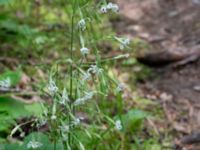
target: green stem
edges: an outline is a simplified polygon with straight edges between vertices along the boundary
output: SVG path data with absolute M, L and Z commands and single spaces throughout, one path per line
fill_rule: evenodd
M 70 58 L 73 62 L 73 51 L 74 37 L 74 16 L 75 12 L 74 7 L 74 3 L 73 6 L 73 12 L 71 20 L 71 28 L 72 26 L 71 35 L 70 50 Z M 72 97 L 73 87 L 73 77 L 72 79 L 73 75 L 73 67 L 71 64 L 70 69 L 70 97 Z
M 73 53 L 74 37 L 74 24 L 75 14 L 77 2 L 77 0 L 75 0 L 74 2 L 73 0 L 72 8 L 73 6 L 73 11 L 71 19 L 71 38 L 70 42 L 71 40 L 70 45 L 70 58 L 72 61 L 73 63 Z M 74 112 L 72 103 L 73 95 L 73 67 L 71 64 L 70 69 L 70 93 L 71 101 L 69 105 L 70 105 L 70 109 Z M 73 143 L 73 139 L 72 141 L 71 133 L 69 133 L 68 136 L 68 140 L 70 147 Z M 69 115 L 69 123 L 71 123 L 71 118 Z

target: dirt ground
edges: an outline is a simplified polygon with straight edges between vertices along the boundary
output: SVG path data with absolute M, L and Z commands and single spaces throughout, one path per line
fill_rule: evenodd
M 158 52 L 163 50 L 170 51 L 188 52 L 200 45 L 200 0 L 116 0 L 120 7 L 121 16 L 117 23 L 112 24 L 119 34 L 128 36 L 132 38 L 138 37 L 148 42 L 151 46 L 150 51 Z M 175 131 L 178 133 L 174 138 L 174 143 L 180 140 L 182 136 L 200 132 L 200 62 L 199 60 L 186 64 L 175 68 L 165 67 L 153 69 L 155 74 L 143 83 L 138 83 L 139 91 L 142 96 L 150 98 L 160 102 L 165 112 L 166 117 L 168 121 L 168 127 Z M 179 149 L 190 150 L 196 150 L 200 149 L 200 146 L 196 145 L 179 146 Z

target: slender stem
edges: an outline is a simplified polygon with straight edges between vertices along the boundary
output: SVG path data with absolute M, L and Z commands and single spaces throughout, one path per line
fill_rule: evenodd
M 71 27 L 72 27 L 71 31 L 71 35 L 70 50 L 70 58 L 73 62 L 73 51 L 74 37 L 74 12 L 75 14 L 74 5 L 73 8 L 73 12 L 71 20 Z M 70 97 L 72 97 L 73 91 L 73 77 L 72 79 L 73 75 L 73 67 L 71 64 L 70 69 Z
M 73 1 L 72 5 L 73 9 L 73 11 L 71 19 L 71 38 L 70 42 L 71 40 L 70 45 L 70 58 L 72 61 L 73 63 L 73 53 L 74 37 L 74 21 L 75 17 L 74 19 L 76 8 L 76 1 L 77 0 Z M 73 108 L 71 107 L 73 107 L 72 103 L 73 97 L 73 67 L 71 64 L 70 69 L 70 93 L 71 101 L 69 105 L 70 105 L 70 109 L 73 110 Z M 68 141 L 70 146 L 71 146 L 73 141 L 71 135 L 71 133 L 69 133 L 68 136 Z M 71 123 L 71 118 L 69 115 L 69 123 Z

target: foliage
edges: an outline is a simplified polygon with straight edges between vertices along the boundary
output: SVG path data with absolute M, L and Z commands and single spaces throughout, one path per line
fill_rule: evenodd
M 16 124 L 16 119 L 18 119 L 24 117 L 29 117 L 33 115 L 37 115 L 41 114 L 41 109 L 40 104 L 35 103 L 31 104 L 25 104 L 21 102 L 16 99 L 9 97 L 9 93 L 6 97 L 5 94 L 0 94 L 0 123 L 1 121 L 0 128 L 0 137 L 5 136 L 5 132 L 7 134 L 9 133 L 9 129 L 15 124 Z M 7 70 L 9 71 L 6 71 L 2 74 L 0 76 L 0 81 L 3 81 L 7 79 L 10 79 L 10 86 L 14 87 L 15 86 L 18 84 L 21 78 L 21 73 L 22 72 L 18 71 L 15 72 Z M 5 87 L 4 90 L 6 90 Z M 36 110 L 38 111 L 35 111 Z
M 133 41 L 123 37 L 117 37 L 111 30 L 106 13 L 115 16 L 119 8 L 116 4 L 108 2 L 104 0 L 96 2 L 91 0 L 48 1 L 30 1 L 22 0 L 20 5 L 14 1 L 3 1 L 0 1 L 0 7 L 4 8 L 0 15 L 0 33 L 3 45 L 14 45 L 12 52 L 4 52 L 6 56 L 19 56 L 22 67 L 26 66 L 30 70 L 34 67 L 26 64 L 34 55 L 36 59 L 33 63 L 35 68 L 43 71 L 42 79 L 37 79 L 40 81 L 33 85 L 43 99 L 41 105 L 37 104 L 26 105 L 9 96 L 0 96 L 0 120 L 2 123 L 0 126 L 0 131 L 8 133 L 12 133 L 16 130 L 20 130 L 20 123 L 18 126 L 16 120 L 20 118 L 34 116 L 38 118 L 34 121 L 39 127 L 46 125 L 48 130 L 43 133 L 32 133 L 23 139 L 23 142 L 10 143 L 1 145 L 0 149 L 6 150 L 13 149 L 28 149 L 29 145 L 34 147 L 34 143 L 41 150 L 50 149 L 82 149 L 80 150 L 89 149 L 107 150 L 114 149 L 148 149 L 157 150 L 161 149 L 156 139 L 141 138 L 137 135 L 144 129 L 144 121 L 149 117 L 148 113 L 138 109 L 126 110 L 126 103 L 123 97 L 124 89 L 123 84 L 118 81 L 116 76 L 109 73 L 111 65 L 125 58 L 126 60 L 122 62 L 123 65 L 130 66 L 137 63 L 134 58 L 128 59 L 132 46 L 136 49 L 145 45 L 138 39 Z M 11 84 L 10 88 L 15 87 L 20 79 L 21 71 L 7 71 L 0 76 L 0 81 L 4 81 L 10 78 Z M 109 57 L 107 56 L 108 50 L 103 46 L 107 41 L 111 47 L 118 47 L 117 55 Z M 20 11 L 24 12 L 22 19 L 18 18 L 13 14 L 5 12 L 11 9 L 16 12 Z M 13 124 L 16 124 L 12 131 L 9 130 Z
M 12 86 L 16 86 L 19 82 L 21 78 L 21 72 L 19 71 L 13 72 L 15 71 L 8 71 L 10 70 L 6 71 L 2 74 L 0 76 L 0 81 L 6 80 L 8 77 L 10 79 L 11 85 Z
M 22 145 L 15 143 L 17 144 L 2 144 L 0 148 L 2 149 L 0 150 L 8 150 L 12 149 L 19 150 L 27 150 L 28 148 L 28 147 L 27 146 L 30 141 L 36 141 L 44 144 L 41 145 L 41 147 L 37 148 L 30 148 L 29 149 L 45 150 L 50 150 L 54 149 L 54 146 L 50 141 L 47 135 L 43 134 L 38 132 L 39 133 L 32 133 L 25 138 L 24 141 Z M 60 144 L 62 143 L 59 143 L 57 144 L 55 149 L 58 150 L 59 150 L 63 149 L 62 145 Z
M 141 127 L 142 124 L 143 126 L 143 123 L 144 119 L 148 116 L 147 113 L 144 112 L 140 110 L 134 109 L 135 110 L 130 110 L 126 113 L 128 114 L 123 115 L 122 118 L 122 123 L 124 124 L 124 128 L 125 132 L 133 132 L 133 133 L 137 131 L 140 131 Z
M 35 115 L 40 113 L 41 108 L 39 104 L 30 104 L 30 105 L 22 103 L 17 100 L 7 97 L 0 97 L 0 106 L 1 104 L 0 113 L 0 122 L 1 120 L 0 128 L 0 132 L 3 131 L 8 130 L 9 127 L 13 124 L 14 124 L 16 119 L 23 117 L 29 117 L 33 115 L 33 114 Z M 34 111 L 37 110 L 37 112 Z

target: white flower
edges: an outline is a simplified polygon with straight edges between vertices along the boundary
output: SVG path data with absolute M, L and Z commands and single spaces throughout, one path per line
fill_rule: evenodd
M 122 125 L 120 120 L 117 120 L 115 123 L 115 129 L 120 131 L 122 129 Z
M 52 115 L 51 118 L 51 120 L 55 120 L 57 118 L 56 115 Z
M 112 9 L 113 5 L 113 3 L 109 2 L 111 3 L 108 3 L 106 7 L 108 8 L 106 9 Z
M 83 32 L 86 28 L 86 24 L 85 19 L 81 19 L 78 23 L 78 26 Z
M 79 98 L 75 100 L 77 101 L 74 102 L 74 105 L 78 106 L 76 105 L 82 105 L 86 102 L 85 101 L 83 98 Z
M 5 79 L 0 81 L 0 87 L 5 88 L 6 88 L 6 89 L 11 87 L 11 81 L 9 77 L 8 77 Z
M 39 127 L 43 126 L 47 123 L 47 119 L 45 118 L 40 118 L 42 119 L 38 120 L 38 122 L 37 126 Z
M 119 6 L 117 4 L 109 3 L 108 2 L 107 9 L 113 10 L 111 11 L 116 12 L 119 10 Z
M 86 95 L 84 97 L 85 100 L 91 99 L 93 97 L 94 93 L 95 92 L 86 92 Z
M 121 83 L 117 86 L 116 91 L 117 92 L 121 92 L 125 89 L 125 85 Z
M 120 7 L 116 4 L 110 2 L 109 4 L 108 2 L 108 4 L 101 7 L 100 12 L 103 13 L 107 13 L 108 10 L 112 10 L 114 12 L 118 12 L 119 8 Z
M 126 47 L 130 44 L 130 39 L 126 38 L 122 39 L 121 38 L 120 44 L 121 42 L 120 49 L 124 49 Z
M 89 69 L 88 68 L 88 72 L 91 72 L 98 75 L 102 73 L 103 69 L 98 67 L 97 65 L 91 65 Z
M 55 83 L 52 79 L 50 79 L 48 87 L 48 89 L 51 95 L 54 95 L 58 90 L 58 88 Z
M 77 118 L 73 121 L 72 120 L 72 125 L 76 125 L 75 126 L 79 124 L 80 124 L 80 120 L 81 119 Z
M 92 92 L 87 92 L 85 96 L 81 98 L 78 98 L 74 103 L 74 105 L 81 105 L 85 103 L 85 102 L 93 97 L 94 93 Z
M 85 55 L 89 54 L 89 49 L 85 47 L 82 47 L 80 50 L 83 55 Z
M 60 102 L 60 103 L 64 105 L 65 103 L 70 101 L 67 93 L 66 88 L 64 88 L 62 94 L 62 98 Z
M 103 6 L 100 8 L 100 12 L 103 13 L 107 13 L 107 6 Z
M 87 72 L 88 73 L 84 73 L 82 77 L 82 82 L 87 81 L 91 79 L 91 74 Z
M 68 125 L 64 125 L 60 127 L 61 131 L 64 132 L 68 132 L 70 128 L 69 127 Z
M 118 12 L 119 10 L 119 6 L 115 4 L 114 6 L 113 4 L 112 11 L 114 12 Z
M 30 149 L 36 149 L 43 146 L 43 144 L 37 141 L 31 141 L 27 144 L 27 148 Z

